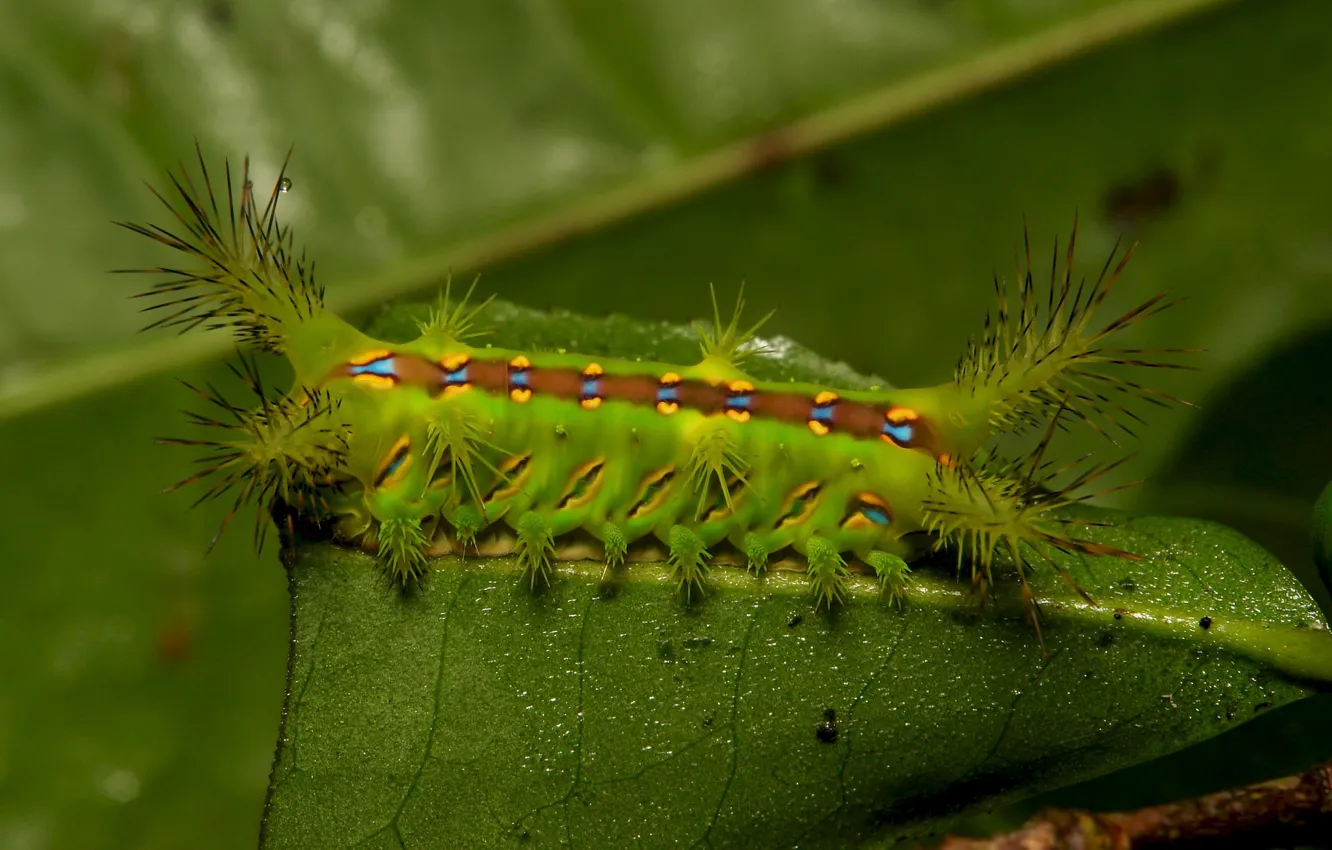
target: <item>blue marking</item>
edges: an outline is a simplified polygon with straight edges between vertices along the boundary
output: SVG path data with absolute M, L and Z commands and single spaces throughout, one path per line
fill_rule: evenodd
M 727 410 L 735 410 L 748 411 L 752 403 L 752 396 L 748 394 L 728 396 L 725 405 Z
M 888 514 L 882 509 L 876 506 L 862 505 L 861 511 L 869 520 L 875 524 L 885 526 L 889 525 L 891 520 Z
M 659 386 L 657 393 L 657 402 L 679 402 L 679 390 L 678 386 Z
M 600 378 L 592 377 L 594 378 L 584 378 L 582 382 L 581 395 L 582 399 L 601 398 Z
M 525 370 L 513 371 L 510 374 L 510 383 L 512 387 L 521 388 L 529 388 L 529 373 Z
M 409 452 L 402 451 L 392 459 L 379 478 L 381 481 L 385 480 L 400 468 L 407 456 Z
M 831 424 L 834 417 L 834 405 L 828 405 L 826 406 L 815 406 L 811 411 L 809 418 L 814 421 Z
M 906 445 L 911 443 L 914 437 L 914 426 L 910 423 L 904 423 L 895 425 L 886 421 L 882 429 L 882 433 L 899 445 Z
M 394 357 L 390 355 L 362 364 L 349 366 L 349 371 L 352 376 L 367 374 L 391 378 L 397 378 L 395 368 Z
M 453 371 L 445 372 L 444 381 L 447 386 L 454 386 L 468 383 L 468 365 L 464 365 Z

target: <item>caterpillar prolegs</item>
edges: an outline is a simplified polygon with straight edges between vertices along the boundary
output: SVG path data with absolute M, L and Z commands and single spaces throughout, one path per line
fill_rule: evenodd
M 996 278 L 999 307 L 944 385 L 919 389 L 861 390 L 756 380 L 743 370 L 764 320 L 745 327 L 739 299 L 728 322 L 713 303 L 714 321 L 699 331 L 700 359 L 687 365 L 619 359 L 584 353 L 522 351 L 473 345 L 480 308 L 444 295 L 413 341 L 393 345 L 371 338 L 326 309 L 310 263 L 295 254 L 291 231 L 277 220 L 285 176 L 262 204 L 253 191 L 247 162 L 237 185 L 229 167 L 216 187 L 200 155 L 197 173 L 171 175 L 173 197 L 157 194 L 176 220 L 174 230 L 148 225 L 123 225 L 187 256 L 188 264 L 142 270 L 168 276 L 145 292 L 159 327 L 229 327 L 242 342 L 286 357 L 296 375 L 290 392 L 266 391 L 249 363 L 235 370 L 259 393 L 259 406 L 243 410 L 211 391 L 194 388 L 219 413 L 191 417 L 218 433 L 205 439 L 169 440 L 210 450 L 201 472 L 174 486 L 203 482 L 205 499 L 234 491 L 235 506 L 283 504 L 376 552 L 387 575 L 404 588 L 424 579 L 432 553 L 513 551 L 530 583 L 549 581 L 552 562 L 570 547 L 617 567 L 646 542 L 658 545 L 688 599 L 702 592 L 710 565 L 726 558 L 753 571 L 790 560 L 806 571 L 816 606 L 840 601 L 851 565 L 864 565 L 895 598 L 904 594 L 910 562 L 928 550 L 951 547 L 983 596 L 997 552 L 1013 558 L 1020 579 L 1051 550 L 1123 558 L 1136 556 L 1081 537 L 1080 522 L 1060 514 L 1113 464 L 1086 467 L 1059 486 L 1044 455 L 1054 433 L 1068 419 L 1101 430 L 1125 426 L 1127 399 L 1171 400 L 1116 373 L 1118 369 L 1169 366 L 1158 351 L 1114 349 L 1112 336 L 1171 305 L 1160 295 L 1104 325 L 1091 324 L 1132 253 L 1114 251 L 1094 283 L 1072 279 L 1076 225 L 1062 257 L 1055 251 L 1048 290 L 1038 294 L 1029 248 L 1015 294 Z M 1026 429 L 1043 435 L 1034 454 L 1006 460 L 994 446 L 996 436 Z

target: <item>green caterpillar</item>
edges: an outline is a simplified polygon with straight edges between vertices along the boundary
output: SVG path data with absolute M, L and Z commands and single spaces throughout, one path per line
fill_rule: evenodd
M 1107 366 L 1168 366 L 1149 352 L 1106 348 L 1107 337 L 1171 305 L 1160 295 L 1097 330 L 1090 323 L 1129 259 L 1115 249 L 1095 284 L 1074 283 L 1070 275 L 1077 226 L 1045 300 L 1036 295 L 1029 252 L 1014 310 L 998 279 L 999 313 L 961 358 L 952 381 L 938 387 L 875 392 L 756 381 L 740 369 L 764 320 L 743 329 L 739 310 L 725 323 L 714 306 L 714 324 L 700 332 L 701 360 L 691 365 L 627 361 L 586 354 L 528 352 L 469 346 L 479 309 L 444 297 L 415 341 L 395 346 L 372 339 L 325 308 L 322 291 L 276 215 L 285 175 L 260 207 L 246 166 L 237 192 L 228 166 L 221 203 L 200 155 L 198 176 L 172 175 L 176 202 L 156 192 L 181 229 L 121 224 L 190 257 L 193 267 L 144 269 L 169 275 L 144 294 L 163 315 L 151 326 L 230 327 L 244 342 L 285 356 L 295 373 L 292 389 L 282 396 L 266 391 L 248 362 L 239 371 L 261 396 L 258 408 L 241 410 L 210 391 L 194 389 L 222 413 L 193 420 L 225 433 L 214 439 L 164 441 L 211 450 L 203 471 L 174 486 L 206 481 L 205 499 L 235 490 L 236 506 L 284 504 L 374 552 L 393 581 L 406 588 L 426 576 L 430 554 L 513 551 L 531 583 L 550 580 L 552 563 L 570 543 L 589 542 L 610 569 L 650 541 L 662 548 L 687 599 L 702 590 L 714 553 L 757 570 L 790 558 L 805 569 L 818 606 L 841 600 L 850 567 L 867 566 L 895 598 L 904 592 L 909 562 L 930 549 L 954 548 L 982 596 L 991 584 L 995 553 L 1010 555 L 1024 584 L 1031 555 L 1051 550 L 1132 559 L 1136 556 L 1078 536 L 1078 523 L 1057 510 L 1087 497 L 1075 493 L 1115 464 L 1090 467 L 1063 487 L 1052 487 L 1043 452 L 1066 416 L 1096 427 L 1122 426 L 1124 398 L 1170 399 L 1105 370 Z M 1028 428 L 1044 429 L 1035 456 L 1004 460 L 992 446 L 995 436 Z

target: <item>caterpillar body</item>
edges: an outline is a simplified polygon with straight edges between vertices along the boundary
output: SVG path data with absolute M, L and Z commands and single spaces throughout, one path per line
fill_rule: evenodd
M 284 504 L 336 529 L 337 536 L 375 550 L 388 575 L 405 587 L 425 577 L 433 552 L 490 550 L 497 535 L 516 554 L 530 582 L 548 581 L 552 563 L 569 541 L 587 540 L 609 568 L 621 565 L 641 543 L 653 541 L 664 550 L 684 596 L 703 590 L 706 570 L 721 553 L 753 570 L 789 560 L 806 570 L 817 605 L 840 601 L 849 569 L 871 570 L 894 597 L 904 592 L 909 562 L 930 549 L 953 547 L 982 594 L 989 586 L 995 553 L 1011 555 L 1019 576 L 1050 549 L 1127 559 L 1134 555 L 1085 538 L 1058 509 L 1087 497 L 1080 491 L 1114 464 L 1091 466 L 1056 488 L 1044 451 L 1065 418 L 1077 418 L 1099 429 L 1124 425 L 1125 397 L 1170 400 L 1105 368 L 1168 366 L 1154 352 L 1107 348 L 1106 337 L 1170 305 L 1161 295 L 1097 329 L 1090 322 L 1129 258 L 1114 253 L 1094 283 L 1072 281 L 1073 237 L 1043 299 L 1036 296 L 1029 253 L 1013 309 L 1002 283 L 998 316 L 961 358 L 952 381 L 932 388 L 876 391 L 756 380 L 742 370 L 763 321 L 743 329 L 738 301 L 733 319 L 723 323 L 714 301 L 714 322 L 700 330 L 701 359 L 686 365 L 472 346 L 479 307 L 444 297 L 411 343 L 389 344 L 369 337 L 325 308 L 322 291 L 276 215 L 279 199 L 290 184 L 283 176 L 262 207 L 255 199 L 247 164 L 237 192 L 226 170 L 224 207 L 200 156 L 198 176 L 172 176 L 177 201 L 158 195 L 184 229 L 124 225 L 191 257 L 196 267 L 147 269 L 170 276 L 144 293 L 163 314 L 154 326 L 229 326 L 243 340 L 286 357 L 296 376 L 289 393 L 265 391 L 250 362 L 238 369 L 260 396 L 258 408 L 242 410 L 210 390 L 197 389 L 222 415 L 193 415 L 195 423 L 225 432 L 215 438 L 164 441 L 210 449 L 203 471 L 174 486 L 205 481 L 204 499 L 235 490 L 237 503 Z M 1044 433 L 1034 455 L 1006 460 L 992 447 L 995 436 L 1026 428 Z

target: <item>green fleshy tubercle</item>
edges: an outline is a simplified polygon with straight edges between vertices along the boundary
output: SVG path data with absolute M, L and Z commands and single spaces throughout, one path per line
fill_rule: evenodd
M 552 563 L 555 555 L 554 540 L 549 524 L 543 516 L 533 511 L 521 515 L 516 528 L 516 543 L 514 551 L 522 568 L 523 575 L 529 577 L 530 584 L 534 589 L 538 583 L 549 584 L 552 570 Z
M 623 564 L 627 553 L 628 541 L 623 531 L 613 523 L 607 522 L 602 527 L 602 537 L 605 553 L 604 558 L 606 569 L 613 569 Z
M 905 601 L 906 587 L 910 580 L 910 568 L 905 560 L 888 552 L 876 551 L 870 553 L 865 559 L 868 566 L 872 567 L 880 584 L 881 590 L 890 600 L 900 606 Z
M 709 554 L 700 538 L 694 532 L 682 525 L 674 525 L 669 532 L 669 548 L 668 563 L 673 569 L 677 582 L 677 590 L 683 590 L 687 602 L 692 601 L 692 595 L 695 591 L 702 592 Z
M 468 546 L 475 546 L 477 537 L 480 531 L 486 527 L 487 523 L 480 509 L 470 504 L 462 504 L 454 510 L 452 522 L 458 542 L 464 549 Z
M 423 579 L 429 567 L 425 552 L 429 542 L 417 519 L 397 517 L 381 521 L 378 533 L 378 542 L 382 559 L 389 568 L 389 573 L 398 585 L 408 588 Z
M 743 539 L 743 547 L 746 559 L 746 569 L 756 573 L 766 569 L 769 557 L 769 552 L 763 541 L 758 535 L 751 533 L 746 533 Z
M 812 592 L 816 599 L 815 607 L 823 606 L 830 609 L 833 605 L 841 602 L 845 596 L 848 572 L 845 561 L 831 542 L 821 537 L 814 536 L 806 542 L 806 553 L 808 576 Z

